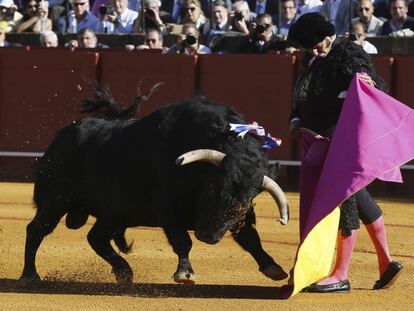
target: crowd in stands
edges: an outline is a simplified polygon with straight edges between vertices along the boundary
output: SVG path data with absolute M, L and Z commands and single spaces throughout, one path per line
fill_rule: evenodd
M 128 50 L 158 50 L 165 53 L 196 54 L 223 53 L 264 53 L 270 51 L 291 51 L 296 49 L 286 41 L 290 28 L 301 15 L 312 12 L 319 12 L 329 21 L 335 25 L 338 36 L 348 36 L 356 43 L 361 45 L 369 53 L 376 53 L 376 48 L 366 40 L 373 36 L 414 37 L 414 0 L 47 0 L 0 0 L 0 46 L 9 46 L 5 33 L 40 33 L 40 45 L 49 47 L 58 46 L 65 46 L 71 49 L 105 47 L 105 45 L 99 44 L 97 34 L 145 34 L 145 42 L 138 45 L 128 44 L 124 47 Z M 75 33 L 76 39 L 72 39 L 67 42 L 56 42 L 59 34 Z M 172 34 L 178 35 L 176 42 L 168 47 L 164 45 L 163 37 Z

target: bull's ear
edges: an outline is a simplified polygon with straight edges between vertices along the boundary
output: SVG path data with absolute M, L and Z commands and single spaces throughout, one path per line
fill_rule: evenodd
M 280 166 L 279 162 L 274 162 L 276 163 L 269 163 L 268 168 L 268 172 L 267 176 L 274 180 L 278 180 L 277 179 L 280 174 L 279 175 L 280 170 Z

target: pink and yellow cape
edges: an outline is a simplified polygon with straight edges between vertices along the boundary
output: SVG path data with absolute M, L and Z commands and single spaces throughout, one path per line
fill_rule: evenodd
M 414 110 L 372 86 L 361 81 L 357 74 L 351 82 L 336 129 L 331 141 L 307 130 L 303 130 L 303 149 L 300 185 L 300 243 L 297 251 L 295 265 L 292 270 L 288 285 L 282 288 L 282 297 L 287 298 L 293 296 L 309 285 L 329 275 L 334 254 L 339 221 L 339 205 L 350 196 L 365 187 L 377 178 L 385 181 L 402 182 L 400 166 L 414 158 Z

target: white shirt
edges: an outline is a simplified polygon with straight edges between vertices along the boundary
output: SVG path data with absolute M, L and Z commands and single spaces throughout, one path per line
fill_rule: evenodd
M 199 47 L 198 55 L 199 54 L 211 54 L 211 52 L 210 48 L 209 48 L 206 46 L 200 44 Z
M 296 0 L 297 13 L 296 14 L 295 19 L 297 20 L 301 15 L 314 12 L 320 12 L 323 4 L 324 3 L 320 0 L 305 0 L 303 5 L 302 5 L 300 0 Z
M 117 23 L 116 25 L 110 22 L 104 22 L 106 21 L 101 22 L 97 32 L 105 32 L 105 26 L 106 28 L 106 33 L 132 33 L 133 29 L 134 22 L 138 15 L 139 14 L 135 11 L 128 9 L 126 9 L 122 14 L 117 17 Z
M 369 42 L 365 40 L 364 40 L 362 44 L 363 49 L 369 54 L 376 54 L 378 53 L 377 49 L 374 45 Z

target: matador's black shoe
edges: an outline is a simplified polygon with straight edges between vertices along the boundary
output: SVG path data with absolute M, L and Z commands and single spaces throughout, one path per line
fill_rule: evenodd
M 393 261 L 389 264 L 389 266 L 388 267 L 380 278 L 380 279 L 376 281 L 373 287 L 374 290 L 385 288 L 389 287 L 395 282 L 403 268 L 402 266 L 399 262 Z
M 344 280 L 336 283 L 323 285 L 319 285 L 315 283 L 303 289 L 302 292 L 315 293 L 345 293 L 349 292 L 351 288 L 350 284 L 348 280 Z

